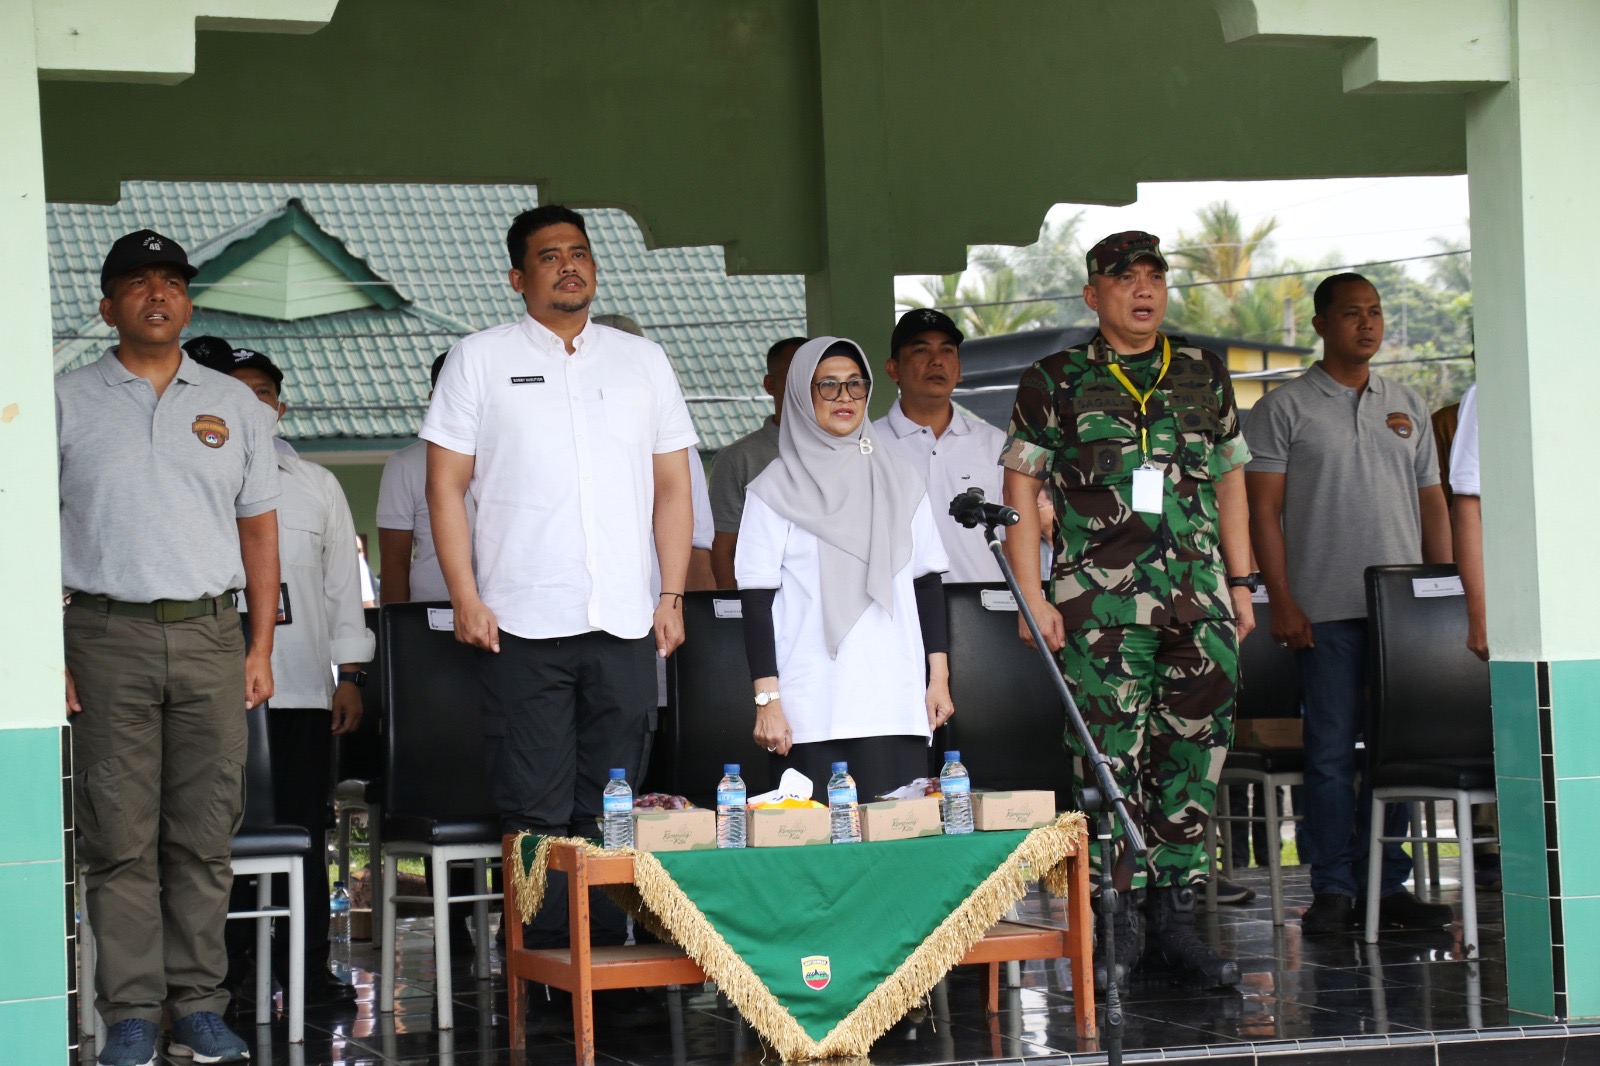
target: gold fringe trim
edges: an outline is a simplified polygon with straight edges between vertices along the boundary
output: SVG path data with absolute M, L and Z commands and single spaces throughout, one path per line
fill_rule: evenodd
M 1065 896 L 1068 883 L 1066 858 L 1086 849 L 1086 816 L 1070 811 L 1029 833 L 1008 857 L 895 970 L 820 1041 L 812 1039 L 686 895 L 652 853 L 633 852 L 635 871 L 633 887 L 619 886 L 611 894 L 659 935 L 685 949 L 785 1061 L 863 1057 L 877 1040 L 929 991 L 1027 892 L 1032 881 L 1040 878 L 1051 895 Z M 522 920 L 528 922 L 543 897 L 548 846 L 555 838 L 540 839 L 532 861 L 513 870 Z M 591 842 L 562 840 L 600 851 Z M 516 842 L 520 854 L 523 833 Z

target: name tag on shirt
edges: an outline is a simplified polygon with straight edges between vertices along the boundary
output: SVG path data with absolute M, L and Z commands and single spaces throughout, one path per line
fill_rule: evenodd
M 539 384 L 544 383 L 545 379 L 542 375 L 536 375 L 532 376 L 514 376 L 510 378 L 511 385 Z
M 1165 472 L 1157 466 L 1144 465 L 1134 469 L 1132 487 L 1132 506 L 1135 511 L 1146 513 L 1160 513 L 1162 509 L 1162 490 L 1165 479 Z

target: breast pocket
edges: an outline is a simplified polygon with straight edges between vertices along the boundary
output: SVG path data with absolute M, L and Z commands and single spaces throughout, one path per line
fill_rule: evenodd
M 324 524 L 320 515 L 311 509 L 300 507 L 279 508 L 279 551 L 281 566 L 286 567 L 319 567 L 323 548 Z
M 1065 471 L 1069 479 L 1085 487 L 1108 486 L 1128 481 L 1140 461 L 1138 431 L 1132 419 L 1105 411 L 1091 410 L 1075 414 L 1075 426 L 1078 443 L 1077 455 Z
M 626 384 L 608 384 L 602 389 L 598 405 L 591 407 L 591 417 L 596 414 L 603 419 L 602 425 L 607 433 L 626 441 L 650 443 L 655 439 L 655 409 L 653 398 L 647 389 L 641 386 Z

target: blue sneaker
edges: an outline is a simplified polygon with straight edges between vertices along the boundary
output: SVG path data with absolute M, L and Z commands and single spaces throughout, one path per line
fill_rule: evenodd
M 152 1066 L 156 1056 L 156 1043 L 161 1029 L 155 1022 L 129 1017 L 110 1027 L 107 1037 L 106 1045 L 100 1052 L 97 1060 L 98 1066 Z
M 251 1056 L 246 1042 L 230 1030 L 218 1014 L 207 1011 L 197 1011 L 174 1021 L 168 1052 L 173 1055 L 192 1057 L 196 1063 L 223 1063 L 247 1061 Z

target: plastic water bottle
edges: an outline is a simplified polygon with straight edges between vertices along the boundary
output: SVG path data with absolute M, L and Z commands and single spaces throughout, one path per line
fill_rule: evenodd
M 940 783 L 942 798 L 942 812 L 944 833 L 951 835 L 971 833 L 974 828 L 969 774 L 960 761 L 960 751 L 953 750 L 945 752 L 945 761 L 940 772 Z
M 336 880 L 330 893 L 329 908 L 330 912 L 329 941 L 347 945 L 351 939 L 350 916 L 352 903 L 344 880 Z
M 609 781 L 603 792 L 603 846 L 608 849 L 630 848 L 634 846 L 633 799 L 631 788 L 625 778 L 625 769 L 614 768 L 609 771 Z
M 747 793 L 746 786 L 740 774 L 741 767 L 736 762 L 724 765 L 724 775 L 718 784 L 716 805 L 717 847 L 722 848 L 744 848 L 746 844 L 746 807 Z
M 861 842 L 860 816 L 857 791 L 854 779 L 849 775 L 846 761 L 832 763 L 832 773 L 827 786 L 830 815 L 830 828 L 831 842 L 835 844 Z

